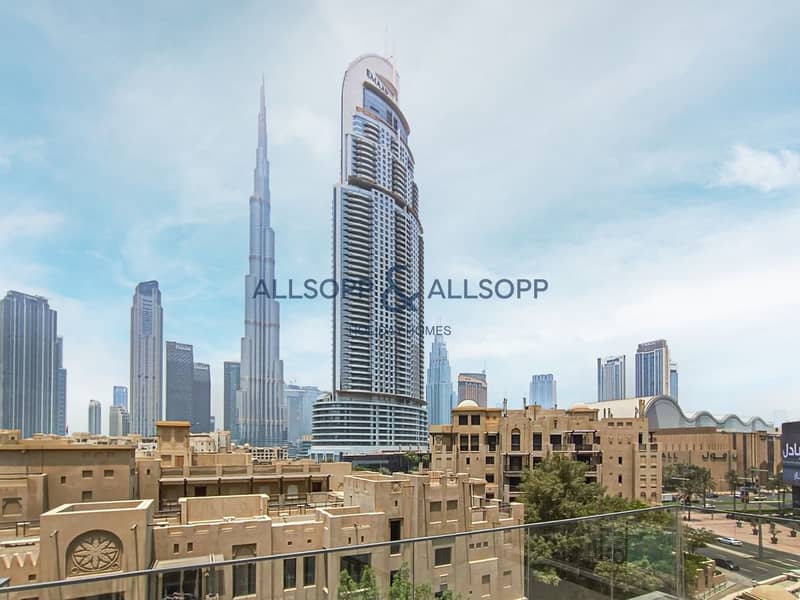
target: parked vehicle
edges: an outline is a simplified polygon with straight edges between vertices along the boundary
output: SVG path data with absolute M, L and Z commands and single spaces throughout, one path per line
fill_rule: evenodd
M 723 568 L 733 571 L 737 571 L 741 569 L 737 564 L 730 560 L 725 558 L 715 558 L 714 560 L 716 565 Z
M 733 546 L 742 546 L 743 542 L 742 541 L 732 537 L 717 537 L 716 541 L 723 544 Z

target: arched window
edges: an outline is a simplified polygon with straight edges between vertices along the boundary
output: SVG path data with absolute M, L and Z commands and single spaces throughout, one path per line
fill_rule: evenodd
M 520 443 L 521 437 L 519 429 L 515 428 L 512 432 L 511 437 L 511 451 L 516 452 L 520 451 Z

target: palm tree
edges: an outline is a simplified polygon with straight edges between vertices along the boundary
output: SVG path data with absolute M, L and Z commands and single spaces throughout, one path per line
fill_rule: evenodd
M 736 512 L 736 489 L 738 482 L 738 476 L 735 470 L 732 469 L 727 472 L 726 476 L 726 480 L 732 493 L 733 499 L 733 511 Z

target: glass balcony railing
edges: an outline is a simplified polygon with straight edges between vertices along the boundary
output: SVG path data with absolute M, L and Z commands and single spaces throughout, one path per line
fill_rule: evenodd
M 670 506 L 526 525 L 481 529 L 481 508 L 473 511 L 470 531 L 410 539 L 373 542 L 378 533 L 355 523 L 336 532 L 337 547 L 322 550 L 314 549 L 256 557 L 264 548 L 235 539 L 196 548 L 196 556 L 155 560 L 148 570 L 81 577 L 84 565 L 120 564 L 121 556 L 109 556 L 107 548 L 88 546 L 71 555 L 69 564 L 56 565 L 68 578 L 0 589 L 0 599 L 19 600 L 121 600 L 156 599 L 163 600 L 284 599 L 415 600 L 487 598 L 554 600 L 563 598 L 626 599 L 708 598 L 727 589 L 740 589 L 751 570 L 740 557 L 741 571 L 734 574 L 720 566 L 719 557 L 746 556 L 754 562 L 763 557 L 759 572 L 766 577 L 780 572 L 782 559 L 790 570 L 795 538 L 790 532 L 800 530 L 800 521 L 739 513 L 727 515 L 717 510 Z M 308 546 L 322 543 L 311 533 L 301 536 Z M 743 546 L 728 546 L 717 538 L 741 539 Z M 698 530 L 704 533 L 706 544 L 698 544 Z

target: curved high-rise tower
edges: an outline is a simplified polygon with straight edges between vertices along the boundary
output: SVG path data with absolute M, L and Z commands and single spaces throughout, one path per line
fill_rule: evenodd
M 414 179 L 414 157 L 408 145 L 409 125 L 398 103 L 398 77 L 393 64 L 381 56 L 365 55 L 352 62 L 345 72 L 342 89 L 340 182 L 334 188 L 333 219 L 333 278 L 338 281 L 340 292 L 333 301 L 333 395 L 316 403 L 313 417 L 314 455 L 326 457 L 383 450 L 422 449 L 427 446 L 427 419 L 424 397 L 423 233 L 418 210 L 418 191 Z M 370 283 L 355 287 L 354 281 Z
M 270 225 L 269 163 L 267 157 L 267 136 L 264 81 L 262 81 L 258 122 L 258 143 L 254 176 L 254 191 L 250 199 L 250 237 L 249 270 L 245 280 L 245 334 L 241 342 L 241 365 L 239 390 L 237 394 L 238 422 L 237 426 L 239 441 L 257 446 L 277 445 L 286 442 L 287 421 L 283 403 L 283 366 L 279 353 L 280 316 L 278 303 L 265 292 L 272 289 L 275 276 L 274 232 Z

